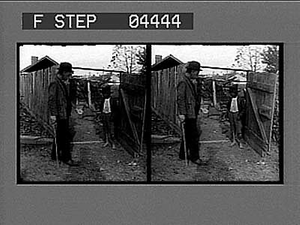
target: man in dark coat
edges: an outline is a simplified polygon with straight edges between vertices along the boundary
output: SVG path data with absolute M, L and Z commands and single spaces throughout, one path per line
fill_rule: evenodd
M 234 144 L 238 143 L 240 148 L 243 148 L 242 141 L 242 118 L 244 117 L 245 111 L 245 99 L 239 96 L 237 87 L 234 86 L 230 88 L 230 94 L 231 96 L 227 104 L 227 108 L 228 116 L 230 124 L 230 129 L 232 137 L 232 142 L 231 146 L 236 145 Z
M 71 135 L 69 127 L 69 118 L 71 114 L 71 108 L 72 108 L 70 95 L 69 93 L 69 89 L 67 85 L 69 78 L 73 75 L 72 65 L 67 62 L 62 62 L 59 66 L 56 78 L 49 86 L 48 104 L 50 116 L 50 120 L 51 124 L 55 125 L 56 135 L 56 143 L 57 144 L 53 143 L 52 156 L 51 156 L 54 161 L 56 158 L 56 149 L 57 147 L 58 159 L 67 164 L 71 166 L 77 165 L 72 161 L 71 152 L 71 147 L 70 143 L 71 139 Z
M 195 61 L 192 61 L 187 64 L 186 68 L 186 72 L 183 77 L 183 80 L 179 82 L 177 89 L 177 103 L 179 118 L 180 122 L 184 124 L 183 125 L 185 132 L 186 147 L 188 151 L 188 158 L 194 163 L 199 165 L 203 163 L 200 159 L 199 154 L 199 131 L 197 125 L 197 118 L 200 107 L 200 96 L 199 89 L 196 88 L 196 79 L 199 78 L 198 75 L 201 70 L 200 63 Z M 184 148 L 184 142 L 182 139 L 179 155 L 179 159 L 185 159 Z

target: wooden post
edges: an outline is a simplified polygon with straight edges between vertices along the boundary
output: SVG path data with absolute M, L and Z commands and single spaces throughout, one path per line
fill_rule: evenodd
M 121 89 L 120 88 L 120 92 L 124 105 L 125 109 L 129 124 L 133 133 L 134 138 L 138 146 L 139 144 L 140 146 L 140 140 L 139 140 L 137 131 L 130 117 L 130 113 L 129 106 L 128 106 L 124 91 Z
M 88 102 L 89 108 L 92 104 L 91 99 L 91 91 L 90 86 L 90 82 L 88 79 L 87 83 L 88 95 Z
M 272 139 L 272 135 L 274 120 L 275 107 L 276 101 L 276 97 L 278 93 L 277 92 L 277 83 L 279 86 L 279 82 L 278 84 L 277 82 L 279 78 L 278 76 L 275 82 L 274 88 L 273 92 L 274 91 L 273 99 L 272 100 L 273 102 L 271 114 L 270 130 L 269 137 L 271 138 L 269 139 L 267 151 L 270 152 L 270 150 Z
M 212 81 L 213 91 L 213 102 L 215 108 L 217 104 L 216 91 L 216 87 L 215 80 Z
M 75 83 L 74 81 L 75 85 L 75 88 L 74 86 L 75 92 L 75 100 L 76 104 L 75 102 L 76 106 L 79 104 L 78 91 L 78 83 L 75 79 Z
M 143 110 L 142 129 L 141 137 L 140 146 L 140 152 L 142 152 L 143 146 L 144 134 L 145 128 L 146 118 L 146 114 L 147 98 L 147 90 L 145 90 L 144 106 Z

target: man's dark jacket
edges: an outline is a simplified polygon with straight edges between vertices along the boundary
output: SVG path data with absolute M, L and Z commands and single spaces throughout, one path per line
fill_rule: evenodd
M 48 105 L 50 114 L 50 116 L 56 116 L 58 120 L 67 119 L 70 117 L 71 111 L 71 103 L 67 87 L 66 85 L 60 78 L 56 77 L 55 81 L 50 84 L 49 87 Z
M 192 83 L 190 79 L 185 76 L 184 76 L 182 81 L 180 81 L 177 87 L 177 98 L 178 114 L 181 115 L 185 115 L 187 120 L 188 119 L 194 119 L 197 117 L 200 107 L 200 95 L 197 93 L 195 85 Z

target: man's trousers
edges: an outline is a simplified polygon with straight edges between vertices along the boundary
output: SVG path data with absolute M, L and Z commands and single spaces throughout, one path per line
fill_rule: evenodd
M 113 124 L 111 113 L 104 113 L 102 114 L 103 132 L 103 138 L 104 142 L 110 142 L 108 143 L 113 144 L 115 142 L 114 133 L 114 122 Z
M 240 140 L 242 136 L 242 127 L 241 118 L 239 118 L 238 112 L 232 113 L 234 112 L 229 112 L 228 116 L 229 118 L 231 132 L 231 136 L 234 133 L 238 140 Z
M 58 159 L 65 162 L 72 159 L 71 154 L 71 144 L 70 146 L 71 136 L 69 126 L 69 120 L 67 119 L 63 119 L 61 120 L 57 120 L 56 133 L 56 141 L 57 145 Z M 51 157 L 54 161 L 56 158 L 56 154 L 55 143 L 54 141 L 53 145 Z
M 188 158 L 192 161 L 197 161 L 195 160 L 199 159 L 199 135 L 200 135 L 199 131 L 197 127 L 197 119 L 186 119 L 184 125 L 185 133 L 186 145 Z M 182 138 L 181 145 L 179 154 L 179 158 L 181 159 L 185 159 L 184 146 L 184 142 Z

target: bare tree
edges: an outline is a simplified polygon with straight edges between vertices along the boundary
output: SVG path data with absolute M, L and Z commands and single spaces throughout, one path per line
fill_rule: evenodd
M 262 54 L 263 50 L 261 46 L 249 45 L 250 46 L 245 46 L 238 48 L 236 57 L 233 66 L 238 67 L 256 72 L 261 70 L 263 68 L 262 61 L 262 57 L 261 52 Z
M 142 68 L 141 67 L 141 72 L 142 74 L 146 74 L 147 62 L 147 58 L 146 47 L 141 47 L 136 54 L 137 60 L 137 64 L 141 66 Z
M 140 72 L 143 67 L 144 66 L 140 64 L 141 60 L 141 55 L 145 50 L 142 46 L 124 45 L 116 45 L 113 49 L 112 57 L 111 62 L 113 68 L 124 71 L 125 72 L 130 74 Z
M 271 73 L 277 73 L 279 70 L 279 46 L 277 45 L 270 45 L 272 46 L 267 46 L 263 51 L 263 53 L 261 53 L 262 59 L 262 63 L 265 64 L 266 64 L 265 71 Z

